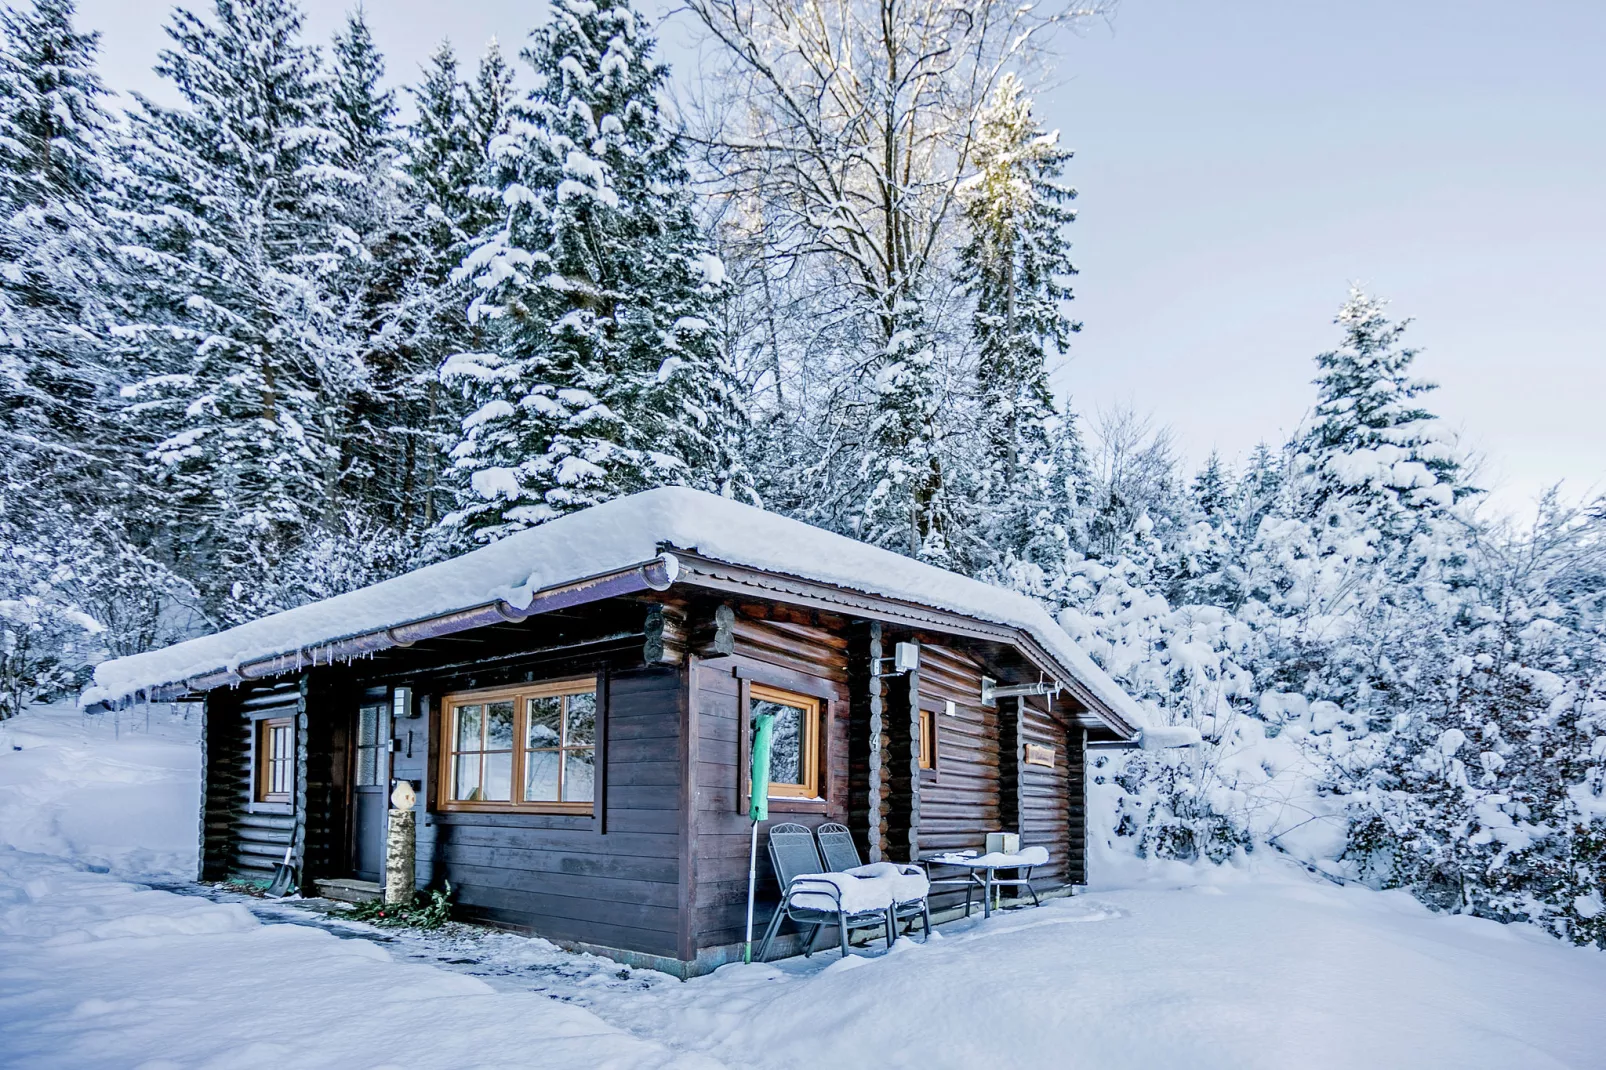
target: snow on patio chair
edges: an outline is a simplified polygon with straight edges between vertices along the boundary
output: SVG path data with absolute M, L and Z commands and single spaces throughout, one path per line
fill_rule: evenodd
M 894 914 L 893 940 L 897 939 L 897 921 L 921 919 L 924 936 L 929 938 L 931 930 L 928 896 L 931 884 L 925 873 L 917 866 L 888 863 L 863 864 L 849 829 L 840 823 L 828 822 L 819 826 L 815 833 L 827 870 L 863 877 L 886 878 L 893 880 Z
M 842 956 L 849 955 L 848 935 L 853 928 L 884 927 L 890 947 L 893 938 L 892 893 L 891 882 L 828 872 L 816 847 L 813 833 L 802 824 L 782 823 L 770 827 L 767 846 L 776 876 L 784 891 L 761 944 L 756 960 L 763 962 L 783 919 L 789 919 L 808 930 L 804 938 L 804 954 L 807 958 L 822 927 L 836 923 Z

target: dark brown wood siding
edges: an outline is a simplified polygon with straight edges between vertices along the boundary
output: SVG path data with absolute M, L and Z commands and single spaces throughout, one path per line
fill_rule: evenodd
M 769 825 L 791 821 L 814 827 L 827 821 L 848 822 L 848 746 L 847 635 L 816 625 L 787 620 L 755 620 L 755 609 L 738 612 L 735 625 L 736 651 L 731 655 L 698 662 L 695 703 L 698 718 L 697 805 L 694 835 L 696 885 L 691 928 L 696 949 L 736 943 L 743 938 L 751 823 L 739 810 L 739 697 L 743 672 L 753 681 L 803 690 L 824 699 L 825 739 L 829 760 L 822 775 L 825 803 L 770 801 L 770 821 L 759 828 L 759 901 L 755 924 L 762 931 L 779 893 L 764 845 Z
M 658 667 L 610 672 L 605 715 L 605 821 L 584 815 L 435 812 L 430 818 L 429 872 L 434 884 L 450 879 L 460 911 L 467 917 L 528 930 L 547 937 L 672 957 L 677 956 L 681 675 L 675 667 Z

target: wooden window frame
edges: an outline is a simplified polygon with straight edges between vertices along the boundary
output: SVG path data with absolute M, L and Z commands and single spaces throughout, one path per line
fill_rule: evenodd
M 772 781 L 768 796 L 770 800 L 791 803 L 816 803 L 825 801 L 822 785 L 822 756 L 826 723 L 824 715 L 824 702 L 821 698 L 785 688 L 755 681 L 745 683 L 741 731 L 751 734 L 752 700 L 771 701 L 804 710 L 802 739 L 799 746 L 800 756 L 806 760 L 802 784 L 777 785 Z M 748 769 L 743 769 L 743 795 L 751 797 L 751 780 Z
M 437 758 L 435 809 L 446 812 L 486 812 L 593 816 L 597 805 L 596 793 L 603 780 L 597 765 L 603 753 L 604 690 L 597 675 L 588 675 L 512 686 L 450 693 L 439 697 L 439 745 Z M 593 757 L 593 798 L 588 801 L 525 801 L 522 797 L 525 787 L 525 765 L 529 699 L 589 693 L 597 698 L 591 750 Z M 455 763 L 456 709 L 461 706 L 512 700 L 514 708 L 510 800 L 470 801 L 455 799 Z M 565 751 L 587 749 L 563 747 L 560 738 L 560 779 L 563 765 L 561 756 Z
M 922 705 L 919 709 L 918 729 L 919 733 L 919 750 L 918 769 L 924 773 L 936 773 L 938 756 L 937 751 L 938 718 L 936 712 Z
M 289 806 L 293 804 L 296 750 L 295 733 L 296 716 L 291 715 L 258 718 L 253 723 L 255 758 L 254 768 L 253 803 L 272 806 Z M 282 766 L 287 778 L 286 790 L 272 791 L 274 765 Z M 287 751 L 281 755 L 274 751 L 272 744 L 276 731 L 284 730 L 283 740 Z

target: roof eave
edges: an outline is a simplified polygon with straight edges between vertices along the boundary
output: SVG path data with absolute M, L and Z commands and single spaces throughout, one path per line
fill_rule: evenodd
M 1058 661 L 1028 630 L 918 603 L 876 595 L 801 577 L 729 562 L 677 547 L 672 550 L 682 566 L 682 584 L 727 593 L 745 593 L 815 609 L 1015 646 L 1036 668 L 1062 682 L 1071 696 L 1121 740 L 1134 738 L 1140 729 L 1098 696 L 1078 675 L 1075 669 Z
M 662 553 L 648 561 L 544 588 L 535 592 L 526 606 L 518 607 L 503 598 L 382 628 L 365 630 L 309 646 L 252 659 L 233 667 L 224 666 L 182 679 L 152 682 L 128 692 L 103 698 L 95 705 L 105 705 L 145 696 L 161 701 L 325 665 L 489 625 L 521 621 L 535 615 L 647 590 L 664 591 L 674 584 L 679 574 L 679 562 L 672 554 Z

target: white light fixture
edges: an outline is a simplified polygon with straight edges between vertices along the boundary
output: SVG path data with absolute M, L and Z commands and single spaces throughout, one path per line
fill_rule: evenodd
M 919 666 L 919 644 L 914 642 L 899 642 L 895 645 L 893 658 L 874 659 L 872 665 L 872 676 L 902 675 L 917 670 Z M 890 673 L 883 670 L 882 665 L 888 661 L 892 662 L 893 667 Z

